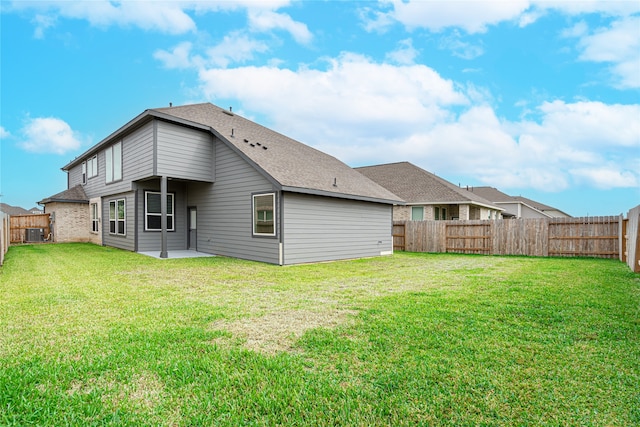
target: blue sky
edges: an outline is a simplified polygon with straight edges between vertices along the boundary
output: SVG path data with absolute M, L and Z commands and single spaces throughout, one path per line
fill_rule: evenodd
M 514 196 L 521 195 L 555 207 L 573 216 L 621 214 L 640 203 L 640 1 L 323 1 L 303 2 L 282 0 L 264 1 L 1 1 L 0 11 L 1 38 L 0 63 L 0 191 L 2 202 L 29 208 L 41 199 L 66 189 L 66 175 L 60 168 L 147 108 L 208 101 L 238 113 L 336 157 L 353 167 L 406 160 L 461 186 L 489 185 Z

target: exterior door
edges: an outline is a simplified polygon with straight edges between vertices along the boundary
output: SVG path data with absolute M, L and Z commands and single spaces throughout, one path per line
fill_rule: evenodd
M 196 207 L 188 207 L 188 250 L 197 250 L 197 211 Z

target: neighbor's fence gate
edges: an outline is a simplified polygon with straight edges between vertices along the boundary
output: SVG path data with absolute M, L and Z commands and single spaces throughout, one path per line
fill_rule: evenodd
M 50 234 L 50 214 L 34 214 L 32 215 L 16 215 L 10 217 L 10 243 L 20 243 L 41 242 L 47 240 Z
M 572 218 L 532 219 L 430 221 L 394 221 L 393 233 L 394 249 L 416 252 L 435 252 L 468 253 L 494 255 L 565 256 L 580 256 L 622 259 L 623 248 L 627 247 L 622 228 L 624 217 L 616 216 Z M 630 222 L 628 235 L 632 233 Z M 636 231 L 638 214 L 636 214 Z

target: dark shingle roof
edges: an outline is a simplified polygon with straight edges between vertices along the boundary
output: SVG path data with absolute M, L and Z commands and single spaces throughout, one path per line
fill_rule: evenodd
M 439 177 L 408 162 L 394 163 L 356 168 L 356 170 L 389 190 L 410 204 L 453 203 L 469 203 L 482 205 L 497 209 L 501 209 L 482 197 L 455 185 Z
M 560 212 L 567 216 L 569 215 L 556 208 L 522 196 L 510 196 L 492 187 L 474 187 L 471 191 L 495 203 L 521 203 L 533 208 L 541 212 L 546 213 L 550 211 Z
M 497 188 L 486 186 L 482 186 L 478 187 L 473 187 L 469 190 L 482 197 L 495 203 L 502 202 L 516 202 L 516 200 L 511 196 L 496 189 Z
M 514 200 L 522 202 L 533 207 L 538 210 L 543 212 L 546 211 L 559 211 L 558 209 L 541 203 L 525 197 L 519 196 L 514 196 L 513 198 Z
M 400 201 L 396 195 L 357 172 L 339 160 L 329 155 L 210 103 L 198 104 L 155 109 L 150 112 L 172 117 L 207 126 L 219 137 L 270 177 L 285 190 L 384 202 L 388 203 Z
M 80 185 L 76 185 L 70 189 L 66 190 L 44 199 L 37 203 L 43 204 L 55 202 L 76 203 L 88 203 L 89 200 L 82 186 Z
M 5 203 L 0 203 L 0 211 L 12 216 L 21 215 L 26 215 L 30 213 L 29 211 L 21 207 L 13 206 L 9 205 Z

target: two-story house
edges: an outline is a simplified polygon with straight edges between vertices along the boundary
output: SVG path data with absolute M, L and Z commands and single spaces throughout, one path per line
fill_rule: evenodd
M 51 200 L 85 203 L 87 216 L 86 227 L 101 244 L 137 252 L 157 251 L 161 257 L 167 257 L 169 251 L 191 249 L 207 253 L 260 261 L 282 265 L 384 255 L 392 252 L 392 208 L 394 203 L 401 203 L 397 196 L 331 156 L 210 103 L 146 110 L 62 168 L 68 175 L 67 190 L 54 197 L 42 201 L 47 212 Z

